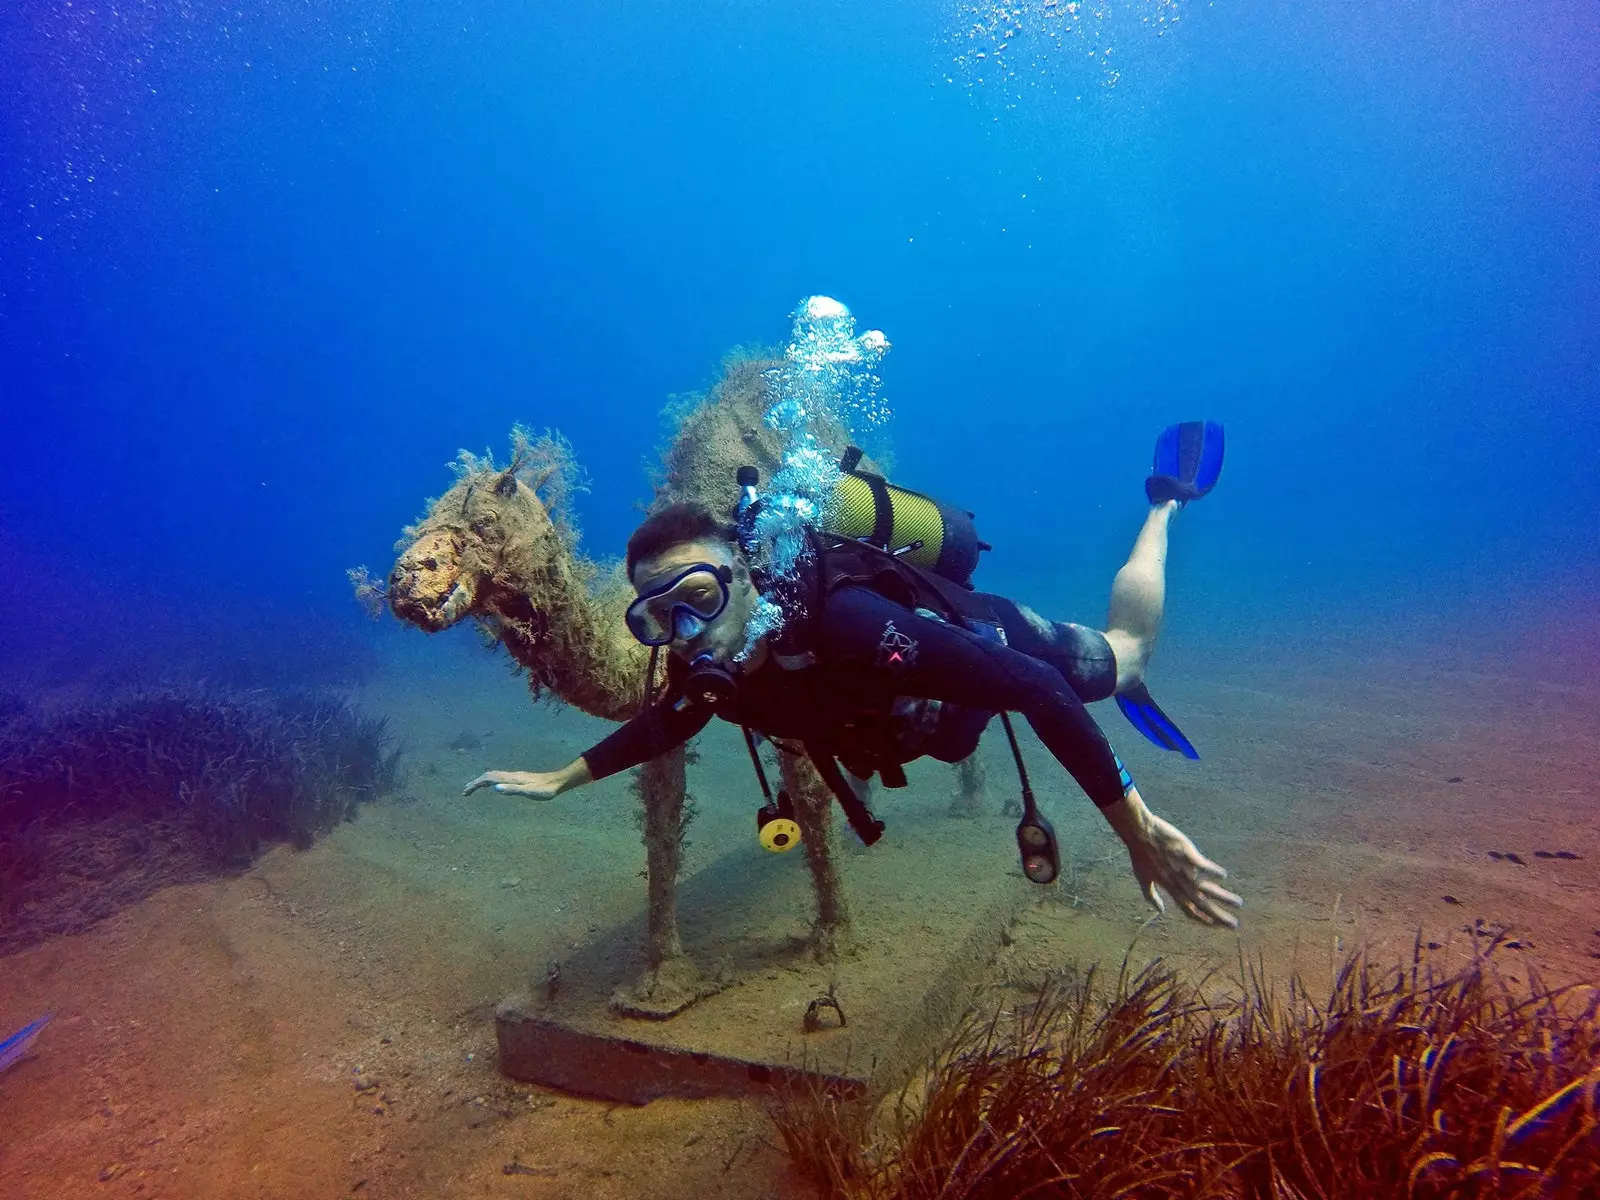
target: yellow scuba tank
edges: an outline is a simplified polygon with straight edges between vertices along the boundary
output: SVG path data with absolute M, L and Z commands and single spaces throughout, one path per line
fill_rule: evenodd
M 863 452 L 852 445 L 839 463 L 842 474 L 826 506 L 821 524 L 825 531 L 864 541 L 898 554 L 904 561 L 932 571 L 963 586 L 969 586 L 981 552 L 992 547 L 978 538 L 972 513 L 957 509 L 925 495 L 893 485 L 877 475 L 857 469 Z

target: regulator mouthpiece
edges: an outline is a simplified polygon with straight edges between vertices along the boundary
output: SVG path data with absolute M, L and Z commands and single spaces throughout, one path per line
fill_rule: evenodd
M 709 652 L 702 652 L 692 660 L 684 685 L 686 694 L 697 698 L 717 708 L 733 700 L 737 692 L 737 680 L 728 668 L 718 663 Z

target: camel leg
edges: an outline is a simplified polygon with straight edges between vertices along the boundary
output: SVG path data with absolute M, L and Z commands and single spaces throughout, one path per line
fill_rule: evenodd
M 968 818 L 981 816 L 986 784 L 986 770 L 980 758 L 974 753 L 956 764 L 957 780 L 957 790 L 949 810 L 949 816 Z
M 643 807 L 648 886 L 646 962 L 643 974 L 633 985 L 619 988 L 610 1001 L 614 1010 L 624 1015 L 657 1019 L 669 1017 L 718 988 L 715 982 L 706 978 L 682 948 L 677 921 L 676 885 L 681 862 L 683 809 L 686 785 L 685 750 L 680 747 L 642 766 L 635 786 Z
M 819 961 L 830 962 L 850 949 L 850 918 L 834 857 L 831 836 L 834 797 L 812 765 L 803 758 L 780 752 L 780 768 L 783 784 L 793 801 L 817 901 L 817 913 L 811 938 L 812 952 Z
M 643 831 L 647 855 L 648 899 L 646 966 L 654 971 L 668 961 L 683 956 L 677 920 L 676 887 L 681 861 L 682 816 L 686 787 L 685 753 L 681 747 L 643 765 L 637 787 L 643 808 Z

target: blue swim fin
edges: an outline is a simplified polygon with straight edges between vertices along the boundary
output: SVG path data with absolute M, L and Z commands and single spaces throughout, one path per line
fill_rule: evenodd
M 1199 754 L 1186 737 L 1154 701 L 1142 683 L 1127 692 L 1116 696 L 1118 707 L 1130 723 L 1153 744 L 1165 750 L 1177 752 L 1192 760 L 1199 760 Z
M 1201 498 L 1215 486 L 1222 468 L 1224 452 L 1224 432 L 1221 423 L 1207 421 L 1182 423 L 1167 427 L 1157 438 L 1151 475 L 1146 482 L 1147 495 L 1152 505 L 1175 499 L 1181 503 Z
M 53 1019 L 54 1013 L 49 1013 L 34 1021 L 0 1043 L 0 1072 L 4 1071 L 19 1061 L 27 1052 L 44 1028 Z

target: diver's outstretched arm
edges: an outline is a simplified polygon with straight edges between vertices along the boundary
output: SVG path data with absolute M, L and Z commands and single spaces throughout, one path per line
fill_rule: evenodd
M 1184 833 L 1147 809 L 1136 788 L 1128 783 L 1108 742 L 1060 672 L 1043 661 L 949 624 L 923 617 L 866 588 L 845 585 L 829 595 L 816 623 L 823 662 L 878 673 L 895 693 L 961 704 L 984 712 L 1022 712 L 1045 745 L 1076 780 L 1126 845 L 1139 883 L 1149 901 L 1160 910 L 1159 886 L 1191 918 L 1209 925 L 1235 926 L 1230 907 L 1238 907 L 1240 899 L 1205 876 L 1225 877 L 1223 869 L 1203 856 Z
M 465 787 L 463 795 L 492 786 L 496 792 L 544 800 L 654 759 L 686 742 L 708 724 L 714 711 L 706 704 L 677 704 L 677 694 L 670 694 L 649 711 L 638 714 L 566 766 L 551 772 L 489 771 L 476 778 Z

